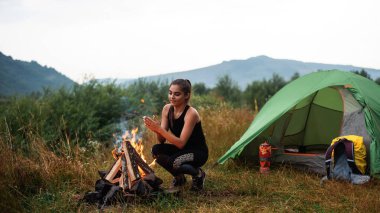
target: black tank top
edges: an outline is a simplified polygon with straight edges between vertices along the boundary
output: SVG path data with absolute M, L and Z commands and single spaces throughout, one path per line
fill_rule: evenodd
M 194 128 L 192 133 L 183 149 L 184 150 L 193 150 L 204 151 L 208 153 L 208 148 L 206 144 L 205 138 L 201 124 L 201 120 L 197 122 Z M 189 108 L 189 105 L 187 105 L 179 118 L 175 119 L 174 116 L 174 108 L 175 107 L 171 106 L 168 113 L 169 127 L 170 131 L 177 137 L 180 137 L 180 135 L 184 126 L 184 118 Z

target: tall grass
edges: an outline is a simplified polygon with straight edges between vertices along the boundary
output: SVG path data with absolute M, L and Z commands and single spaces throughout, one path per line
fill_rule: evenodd
M 374 180 L 367 184 L 358 186 L 343 182 L 328 182 L 321 188 L 320 183 L 320 177 L 314 174 L 306 173 L 285 166 L 273 167 L 269 174 L 263 175 L 258 172 L 258 168 L 239 165 L 232 160 L 223 165 L 213 166 L 215 162 L 242 134 L 254 118 L 252 110 L 246 109 L 240 109 L 232 108 L 226 105 L 210 107 L 198 107 L 210 152 L 210 157 L 204 168 L 207 174 L 204 192 L 196 193 L 186 190 L 179 196 L 160 196 L 151 200 L 134 199 L 129 202 L 106 208 L 104 212 L 258 212 L 376 212 L 380 209 L 379 180 Z M 60 154 L 51 151 L 44 143 L 43 139 L 36 134 L 30 133 L 29 138 L 30 143 L 29 155 L 25 155 L 13 148 L 12 143 L 12 135 L 1 134 L 0 141 L 0 206 L 1 212 L 97 212 L 96 206 L 89 206 L 82 203 L 78 203 L 78 199 L 87 191 L 93 191 L 95 182 L 98 178 L 97 170 L 107 170 L 112 164 L 111 147 L 100 146 L 95 148 L 93 155 L 86 155 L 78 144 L 62 145 L 60 149 L 70 149 Z M 145 147 L 145 155 L 148 161 L 152 160 L 149 152 L 156 140 L 155 135 L 142 128 Z M 163 179 L 165 187 L 169 186 L 172 177 L 159 166 L 154 166 L 155 174 Z M 185 188 L 191 187 L 189 182 Z
M 96 168 L 103 167 L 101 159 L 105 156 L 85 157 L 78 147 L 72 150 L 70 156 L 58 155 L 48 149 L 41 139 L 32 140 L 31 143 L 30 155 L 26 156 L 20 152 L 14 150 L 0 138 L 0 170 L 1 174 L 0 195 L 0 209 L 5 212 L 17 212 L 24 211 L 39 212 L 54 211 L 63 212 L 69 209 L 75 209 L 76 203 L 72 201 L 78 193 L 86 191 L 93 182 L 96 178 Z

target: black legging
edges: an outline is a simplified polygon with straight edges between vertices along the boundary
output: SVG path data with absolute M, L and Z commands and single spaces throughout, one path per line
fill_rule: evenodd
M 181 174 L 188 174 L 194 176 L 198 174 L 198 168 L 204 165 L 208 158 L 208 153 L 203 151 L 195 150 L 182 150 L 171 144 L 157 144 L 152 147 L 152 154 L 158 164 L 160 165 L 168 171 L 174 176 Z

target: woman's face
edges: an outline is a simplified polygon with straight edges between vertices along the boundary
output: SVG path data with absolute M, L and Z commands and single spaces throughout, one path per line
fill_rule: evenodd
M 171 104 L 175 106 L 178 106 L 185 103 L 188 98 L 189 93 L 185 95 L 183 91 L 182 91 L 180 86 L 178 85 L 171 85 L 169 89 L 168 98 Z

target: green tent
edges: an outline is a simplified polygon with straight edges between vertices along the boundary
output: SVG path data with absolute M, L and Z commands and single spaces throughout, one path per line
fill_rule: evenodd
M 368 79 L 354 73 L 335 70 L 316 72 L 303 76 L 289 83 L 274 95 L 261 109 L 248 129 L 242 136 L 217 162 L 221 164 L 230 158 L 236 158 L 251 162 L 258 162 L 258 146 L 270 137 L 270 144 L 276 148 L 273 152 L 272 162 L 288 162 L 324 174 L 324 153 L 334 137 L 345 135 L 358 135 L 363 136 L 367 151 L 367 161 L 369 165 L 369 171 L 371 175 L 380 175 L 380 86 Z

